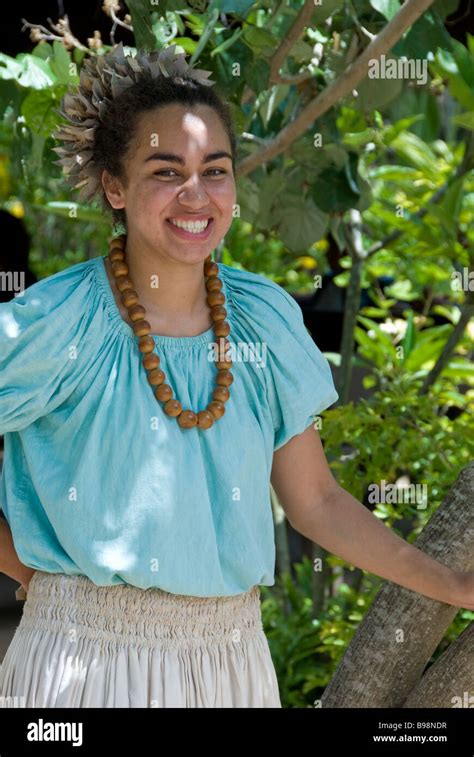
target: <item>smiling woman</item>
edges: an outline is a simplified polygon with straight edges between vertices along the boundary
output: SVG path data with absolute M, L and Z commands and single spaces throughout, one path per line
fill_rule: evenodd
M 124 222 L 126 233 L 111 239 L 109 254 L 76 265 L 38 282 L 0 309 L 0 433 L 5 433 L 5 455 L 0 500 L 16 551 L 1 569 L 19 578 L 27 591 L 23 615 L 0 669 L 0 697 L 23 696 L 27 707 L 281 707 L 277 678 L 262 623 L 259 585 L 274 584 L 275 547 L 269 484 L 274 445 L 305 429 L 313 412 L 336 398 L 326 363 L 304 330 L 300 312 L 285 291 L 264 277 L 212 262 L 211 254 L 231 225 L 236 197 L 234 173 L 235 137 L 227 106 L 208 86 L 204 72 L 187 69 L 182 55 L 173 60 L 168 51 L 127 59 L 119 46 L 108 55 L 85 62 L 79 95 L 66 95 L 62 107 L 71 124 L 60 129 L 62 163 L 86 199 L 99 198 L 112 219 Z M 231 363 L 229 333 L 240 342 L 267 345 L 270 353 L 264 369 L 254 361 Z M 280 392 L 287 381 L 300 396 L 294 412 L 282 413 L 272 391 L 276 383 Z M 279 359 L 296 366 L 283 376 Z M 321 379 L 315 393 L 312 383 L 316 374 Z M 292 398 L 283 390 L 283 404 Z

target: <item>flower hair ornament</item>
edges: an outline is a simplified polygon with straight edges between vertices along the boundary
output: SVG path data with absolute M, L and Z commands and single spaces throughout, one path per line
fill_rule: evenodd
M 134 84 L 144 74 L 150 75 L 154 79 L 176 75 L 193 79 L 202 85 L 211 86 L 216 82 L 208 78 L 212 72 L 194 68 L 186 61 L 184 53 L 176 53 L 176 43 L 160 51 L 125 56 L 122 41 L 103 56 L 97 55 L 85 60 L 81 68 L 79 84 L 76 91 L 65 94 L 61 101 L 61 109 L 57 112 L 70 123 L 60 125 L 53 136 L 62 142 L 63 146 L 51 148 L 61 157 L 55 163 L 62 166 L 68 184 L 79 190 L 79 199 L 86 202 L 100 193 L 101 187 L 101 172 L 93 159 L 94 132 L 102 121 L 111 101 Z

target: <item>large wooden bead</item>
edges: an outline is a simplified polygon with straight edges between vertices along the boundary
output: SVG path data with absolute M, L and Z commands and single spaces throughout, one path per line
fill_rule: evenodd
M 219 418 L 223 416 L 225 412 L 225 406 L 221 401 L 215 400 L 210 402 L 206 409 L 207 409 L 213 414 L 215 418 Z
M 124 275 L 125 276 L 120 276 L 116 278 L 116 283 L 117 287 L 121 293 L 127 290 L 133 290 L 133 283 L 129 277 Z
M 142 360 L 143 367 L 147 370 L 152 370 L 158 367 L 160 363 L 160 359 L 158 355 L 154 352 L 145 355 Z
M 230 396 L 230 393 L 228 388 L 224 386 L 219 386 L 214 389 L 212 396 L 214 400 L 218 400 L 224 403 L 227 402 Z
M 152 352 L 155 348 L 155 344 L 154 339 L 150 336 L 144 336 L 139 339 L 138 345 L 141 352 L 146 353 Z
M 123 250 L 117 248 L 113 248 L 109 251 L 109 255 L 108 255 L 110 263 L 118 262 L 120 261 L 124 261 L 125 259 L 125 254 Z
M 122 250 L 125 246 L 127 235 L 122 234 L 111 239 L 110 241 L 110 245 L 113 246 L 119 246 Z
M 220 291 L 222 288 L 222 281 L 217 277 L 212 277 L 207 280 L 205 285 L 208 292 L 215 291 Z
M 164 383 L 166 377 L 164 372 L 160 368 L 156 368 L 147 372 L 147 376 L 149 383 L 154 386 L 157 386 Z
M 209 428 L 213 425 L 214 421 L 214 417 L 212 413 L 208 410 L 203 410 L 197 413 L 198 422 L 197 424 L 199 428 L 205 429 Z
M 122 302 L 127 309 L 138 303 L 138 296 L 137 292 L 132 289 L 128 289 L 121 294 L 121 298 Z
M 186 428 L 191 428 L 197 425 L 197 415 L 191 410 L 183 410 L 180 414 L 178 418 L 178 423 L 181 427 Z
M 211 317 L 213 321 L 219 321 L 224 320 L 227 315 L 227 311 L 226 308 L 220 305 L 217 305 L 211 309 Z
M 205 276 L 210 277 L 217 276 L 219 272 L 219 268 L 216 262 L 212 261 L 208 261 L 207 258 L 204 264 L 204 272 Z
M 145 320 L 141 320 L 134 323 L 132 327 L 135 335 L 140 337 L 150 334 L 151 330 L 151 325 Z
M 155 397 L 162 402 L 166 402 L 172 398 L 173 394 L 171 387 L 167 384 L 162 383 L 155 391 Z
M 229 386 L 233 383 L 234 379 L 232 373 L 228 370 L 219 370 L 216 379 L 216 383 L 221 386 Z
M 182 411 L 182 407 L 180 402 L 175 399 L 169 399 L 164 406 L 164 412 L 171 417 L 175 417 L 180 415 Z
M 230 348 L 230 342 L 222 337 L 219 337 L 219 343 L 218 345 L 216 366 L 221 370 L 223 363 L 226 368 L 230 368 L 232 364 Z
M 222 370 L 228 370 L 232 368 L 233 364 L 232 360 L 227 358 L 224 360 L 220 360 L 216 361 L 216 366 L 219 371 Z
M 127 264 L 122 261 L 118 261 L 111 263 L 111 269 L 115 277 L 123 276 L 127 276 L 129 274 L 129 270 Z
M 223 305 L 225 301 L 225 297 L 223 293 L 219 291 L 209 292 L 207 296 L 207 301 L 210 307 L 214 307 L 216 305 Z
M 222 337 L 227 336 L 230 332 L 230 324 L 226 321 L 218 321 L 214 323 L 214 332 L 218 337 Z
M 128 313 L 132 321 L 136 321 L 141 320 L 146 317 L 146 311 L 144 307 L 138 304 L 129 308 Z

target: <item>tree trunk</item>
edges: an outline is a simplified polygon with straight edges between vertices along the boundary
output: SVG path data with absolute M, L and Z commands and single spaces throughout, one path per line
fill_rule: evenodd
M 465 691 L 474 695 L 473 686 L 474 679 L 473 622 L 424 675 L 423 671 L 458 611 L 456 607 L 436 601 L 393 583 L 386 581 L 356 632 L 348 648 L 322 698 L 322 707 L 359 707 L 363 708 L 412 706 L 419 707 L 453 707 L 452 697 L 463 697 Z M 464 469 L 414 544 L 444 564 L 458 570 L 466 571 L 474 569 L 474 461 Z
M 447 649 L 428 670 L 403 703 L 403 707 L 424 708 L 463 707 L 474 707 L 474 623 L 471 622 L 461 635 Z

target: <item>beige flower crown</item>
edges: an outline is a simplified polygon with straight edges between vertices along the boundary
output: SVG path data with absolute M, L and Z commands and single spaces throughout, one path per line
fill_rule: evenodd
M 91 57 L 85 60 L 81 68 L 80 79 L 76 92 L 65 94 L 61 101 L 61 109 L 57 112 L 70 122 L 60 126 L 52 135 L 62 142 L 64 146 L 52 148 L 60 157 L 55 163 L 63 167 L 67 183 L 80 190 L 79 199 L 88 202 L 102 191 L 101 170 L 93 161 L 94 132 L 102 120 L 111 101 L 135 83 L 145 72 L 153 78 L 168 77 L 176 75 L 191 78 L 206 86 L 212 86 L 216 82 L 209 79 L 211 72 L 194 68 L 186 62 L 184 53 L 176 53 L 176 43 L 162 50 L 149 53 L 138 53 L 134 56 L 125 56 L 122 41 L 104 55 Z

